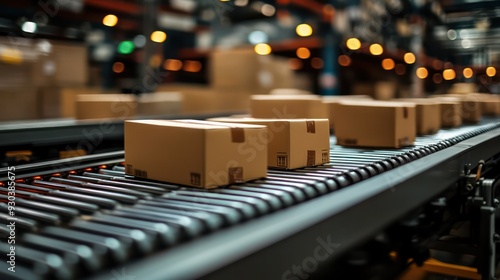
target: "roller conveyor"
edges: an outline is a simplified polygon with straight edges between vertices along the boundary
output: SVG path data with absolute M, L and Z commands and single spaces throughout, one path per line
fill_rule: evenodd
M 236 275 L 243 279 L 268 278 L 284 278 L 293 265 L 302 263 L 305 258 L 310 257 L 317 246 L 326 242 L 331 245 L 325 260 L 333 260 L 411 211 L 442 193 L 457 181 L 465 166 L 489 159 L 500 153 L 500 121 L 492 118 L 479 125 L 443 130 L 434 135 L 418 137 L 414 146 L 398 149 L 361 149 L 336 146 L 332 136 L 331 160 L 329 164 L 290 171 L 269 170 L 266 178 L 213 190 L 202 190 L 158 182 L 144 181 L 124 176 L 123 151 L 71 159 L 16 166 L 16 214 L 18 218 L 16 232 L 20 255 L 22 250 L 31 256 L 17 259 L 20 271 L 29 276 L 50 279 L 88 278 L 95 279 L 111 279 L 125 270 L 128 275 L 141 279 L 184 279 L 189 278 L 228 279 Z M 2 177 L 0 191 L 2 214 L 6 212 L 6 190 L 7 178 Z M 7 230 L 1 230 L 0 252 L 6 250 Z M 5 263 L 6 254 L 1 254 L 0 259 Z M 2 168 L 1 177 L 8 172 Z M 0 216 L 6 225 L 7 217 Z

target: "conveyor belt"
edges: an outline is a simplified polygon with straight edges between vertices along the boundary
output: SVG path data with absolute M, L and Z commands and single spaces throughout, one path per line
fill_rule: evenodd
M 16 177 L 25 179 L 16 183 L 16 276 L 20 279 L 64 279 L 101 275 L 99 279 L 109 279 L 123 274 L 122 267 L 138 279 L 183 279 L 203 276 L 224 279 L 237 272 L 240 278 L 251 279 L 263 274 L 279 278 L 295 263 L 299 263 L 312 252 L 321 240 L 335 244 L 328 258 L 334 258 L 406 213 L 444 190 L 456 180 L 464 165 L 490 157 L 500 152 L 500 123 L 492 120 L 480 126 L 468 126 L 442 131 L 435 135 L 418 138 L 414 146 L 402 149 L 358 149 L 336 146 L 332 137 L 331 162 L 327 165 L 290 171 L 269 170 L 266 178 L 214 190 L 207 191 L 163 183 L 142 181 L 124 176 L 123 152 L 16 167 Z M 14 275 L 7 270 L 6 256 L 10 246 L 5 241 L 9 233 L 6 187 L 0 187 L 1 210 L 0 217 L 0 279 Z M 250 269 L 250 264 L 259 265 L 261 270 Z M 272 259 L 272 264 L 259 262 Z M 7 170 L 1 170 L 2 177 Z

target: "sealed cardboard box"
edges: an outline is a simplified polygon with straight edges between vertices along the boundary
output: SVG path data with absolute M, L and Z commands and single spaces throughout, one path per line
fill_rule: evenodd
M 416 104 L 416 117 L 417 135 L 435 134 L 441 127 L 441 105 L 436 100 L 423 98 L 410 98 L 406 99 L 394 99 L 396 101 L 410 102 Z
M 257 147 L 250 141 L 265 135 L 267 127 L 258 125 L 234 124 L 189 120 L 170 121 L 164 120 L 137 120 L 125 122 L 125 151 L 126 173 L 133 176 L 185 185 L 202 188 L 211 188 L 261 178 L 267 176 L 267 145 Z
M 182 109 L 182 96 L 180 93 L 172 92 L 159 92 L 155 93 L 141 94 L 136 100 L 137 102 L 137 115 L 142 116 L 146 116 L 174 114 L 179 114 Z
M 500 116 L 500 96 L 488 94 L 475 93 L 470 95 L 468 95 L 474 98 L 480 103 L 482 115 L 489 116 Z
M 465 97 L 461 99 L 461 104 L 462 120 L 463 122 L 472 123 L 478 123 L 481 119 L 482 114 L 481 109 L 481 103 L 477 100 L 471 97 Z
M 259 118 L 276 118 L 280 119 L 301 118 L 312 118 L 319 119 L 328 118 L 328 106 L 322 102 L 320 97 L 316 96 L 302 95 L 253 95 L 251 98 L 250 109 L 252 117 Z
M 383 147 L 398 148 L 404 146 L 412 145 L 415 140 L 416 134 L 416 118 L 415 105 L 411 103 L 380 101 L 376 102 L 374 101 L 366 102 L 356 101 L 356 102 L 344 100 L 334 105 L 336 112 L 335 131 L 335 135 L 337 139 L 337 144 L 347 146 L 374 147 Z
M 245 88 L 243 89 L 254 91 L 254 94 L 267 94 L 270 89 L 290 86 L 294 84 L 294 74 L 288 65 L 288 60 L 272 56 L 263 56 L 256 54 L 253 48 L 239 48 L 237 49 L 231 49 L 217 50 L 210 53 L 210 77 L 211 85 L 217 89 L 226 89 Z
M 324 164 L 329 162 L 330 137 L 329 132 L 329 125 L 327 119 L 266 119 L 244 118 L 239 119 L 235 118 L 214 118 L 208 120 L 215 121 L 233 123 L 240 123 L 264 125 L 268 127 L 266 137 L 256 139 L 256 146 L 268 145 L 268 167 L 277 168 L 291 169 Z
M 461 103 L 459 99 L 454 97 L 436 97 L 435 99 L 440 103 L 441 109 L 441 121 L 442 127 L 459 127 L 462 123 L 462 107 Z
M 99 94 L 104 92 L 100 88 L 79 87 L 69 87 L 47 86 L 45 87 L 40 87 L 39 91 L 41 108 L 40 113 L 42 118 L 75 118 L 76 114 L 76 99 L 78 94 Z
M 323 96 L 322 98 L 322 102 L 327 105 L 329 124 L 330 122 L 330 128 L 334 129 L 335 112 L 334 108 L 334 104 L 335 104 L 343 100 L 373 100 L 371 96 L 367 95 L 337 95 L 335 96 Z
M 137 105 L 133 95 L 123 94 L 82 94 L 77 96 L 76 103 L 76 119 L 102 119 L 123 118 L 127 118 L 135 115 Z

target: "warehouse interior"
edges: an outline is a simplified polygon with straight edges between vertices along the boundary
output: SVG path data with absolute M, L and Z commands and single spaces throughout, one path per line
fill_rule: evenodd
M 495 279 L 500 275 L 497 227 L 500 175 L 500 64 L 500 2 L 493 0 L 19 0 L 0 3 L 0 279 L 256 279 Z

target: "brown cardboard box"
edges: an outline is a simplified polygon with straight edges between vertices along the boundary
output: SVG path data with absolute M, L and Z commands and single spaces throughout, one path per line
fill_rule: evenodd
M 76 105 L 76 119 L 97 119 L 120 118 L 127 118 L 136 115 L 136 109 L 137 105 L 133 95 L 123 94 L 82 94 L 77 96 Z
M 328 117 L 330 125 L 330 128 L 334 129 L 335 112 L 334 108 L 334 104 L 335 104 L 343 100 L 373 100 L 371 96 L 365 95 L 338 95 L 334 96 L 323 96 L 322 98 L 322 102 L 326 104 L 328 108 Z
M 180 114 L 182 107 L 182 96 L 180 93 L 172 92 L 156 92 L 158 93 L 143 94 L 136 98 L 137 104 L 137 115 L 142 116 L 146 116 L 174 114 Z
M 0 121 L 27 120 L 31 120 L 39 118 L 38 102 L 38 98 L 37 89 L 34 87 L 25 86 L 23 87 L 11 87 L 13 88 L 4 87 L 0 88 Z
M 52 55 L 55 66 L 54 83 L 59 86 L 86 86 L 88 79 L 88 52 L 87 47 L 83 44 L 74 44 L 52 41 Z
M 472 123 L 478 123 L 481 119 L 482 114 L 481 109 L 481 103 L 477 100 L 471 97 L 465 97 L 461 99 L 461 104 L 462 120 L 463 122 Z
M 157 91 L 174 92 L 179 92 L 182 96 L 182 113 L 190 114 L 207 113 L 236 112 L 248 112 L 250 107 L 250 93 L 244 89 L 214 89 L 206 86 L 185 84 L 172 84 L 168 85 L 163 85 L 158 87 Z
M 491 98 L 493 99 L 485 100 L 479 100 L 479 102 L 481 105 L 482 114 L 488 116 L 500 116 L 500 98 L 495 99 Z
M 309 91 L 300 89 L 290 88 L 277 88 L 269 91 L 269 94 L 272 95 L 313 95 L 313 93 Z
M 288 60 L 272 56 L 272 55 L 263 56 L 256 54 L 252 48 L 238 48 L 240 49 L 219 50 L 215 51 L 210 54 L 210 60 L 209 69 L 211 85 L 217 89 L 228 89 L 243 88 L 253 92 L 253 94 L 267 94 L 269 90 L 275 88 L 290 87 L 294 82 L 294 74 L 288 65 Z
M 489 116 L 500 116 L 500 96 L 498 95 L 487 94 L 481 93 L 473 93 L 473 94 L 466 95 L 469 96 L 473 98 L 479 102 L 480 103 L 482 115 Z
M 214 118 L 208 120 L 221 122 L 255 124 L 267 126 L 267 134 L 265 139 L 258 137 L 255 142 L 260 146 L 268 145 L 268 167 L 291 169 L 324 164 L 329 162 L 330 137 L 328 119 L 266 119 L 244 118 L 240 119 L 234 118 Z
M 214 122 L 187 120 L 177 121 L 155 120 L 125 121 L 125 151 L 126 173 L 134 176 L 202 188 L 212 188 L 267 176 L 267 145 L 257 147 L 252 144 L 251 139 L 257 139 L 266 133 L 267 128 L 263 126 L 239 124 L 226 124 Z
M 440 103 L 441 107 L 441 114 L 442 116 L 441 121 L 442 127 L 458 127 L 463 123 L 462 118 L 462 107 L 460 99 L 455 97 L 435 97 L 434 99 Z
M 250 108 L 252 117 L 259 118 L 276 118 L 280 119 L 299 118 L 314 118 L 319 119 L 328 118 L 328 106 L 322 102 L 320 96 L 296 95 L 253 95 L 251 98 Z
M 412 145 L 416 136 L 416 118 L 415 105 L 411 103 L 395 102 L 370 101 L 364 102 L 358 101 L 354 102 L 345 100 L 333 105 L 336 112 L 335 133 L 337 140 L 337 144 L 348 146 L 375 147 L 383 147 L 398 148 L 404 146 Z
M 441 127 L 441 106 L 439 102 L 435 100 L 431 99 L 421 98 L 410 98 L 406 99 L 395 99 L 394 101 L 410 102 L 416 104 L 416 115 L 417 135 L 435 134 Z
M 76 118 L 76 104 L 77 96 L 81 94 L 105 94 L 102 90 L 98 88 L 61 88 L 60 95 L 61 113 L 61 117 L 66 118 Z

